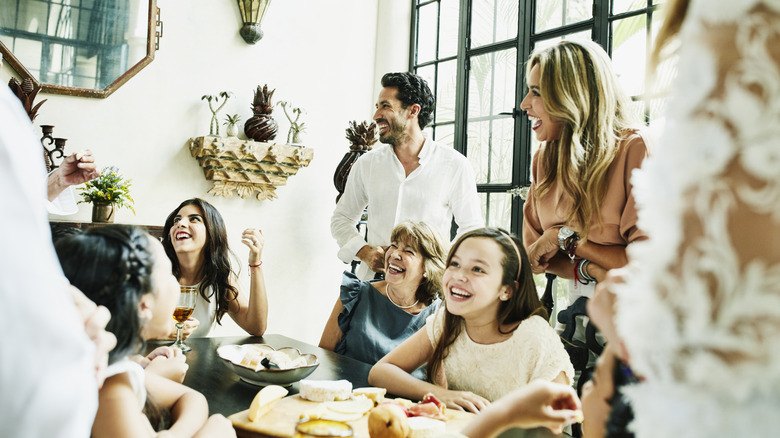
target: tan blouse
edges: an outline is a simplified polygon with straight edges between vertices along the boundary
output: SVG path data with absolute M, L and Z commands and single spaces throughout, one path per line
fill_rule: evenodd
M 607 173 L 608 187 L 601 209 L 603 227 L 599 225 L 598 220 L 594 218 L 588 236 L 588 241 L 603 245 L 617 245 L 624 246 L 639 238 L 644 238 L 644 234 L 637 228 L 637 213 L 630 180 L 632 171 L 640 166 L 648 154 L 646 137 L 636 130 L 620 144 L 617 154 Z M 552 227 L 567 226 L 576 230 L 577 226 L 565 222 L 565 212 L 571 204 L 570 196 L 564 194 L 558 183 L 553 183 L 549 191 L 541 198 L 537 198 L 534 194 L 536 183 L 545 172 L 543 165 L 539 159 L 540 155 L 549 144 L 545 142 L 534 156 L 532 166 L 532 183 L 524 207 L 523 239 L 526 248 L 537 240 L 545 230 Z

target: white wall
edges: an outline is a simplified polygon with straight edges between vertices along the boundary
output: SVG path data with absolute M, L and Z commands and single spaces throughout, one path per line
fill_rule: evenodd
M 402 0 L 277 0 L 272 3 L 263 23 L 264 38 L 255 45 L 247 45 L 238 34 L 241 22 L 235 0 L 158 0 L 165 31 L 154 61 L 105 100 L 40 94 L 46 99 L 35 124 L 55 124 L 55 136 L 68 138 L 67 151 L 91 148 L 100 165 L 116 165 L 132 180 L 137 216 L 126 210 L 119 211 L 116 222 L 162 225 L 167 214 L 184 199 L 199 196 L 216 205 L 226 220 L 232 247 L 244 268 L 241 280 L 246 287 L 246 249 L 240 242 L 241 231 L 248 226 L 261 226 L 267 239 L 263 265 L 270 296 L 269 333 L 285 334 L 315 345 L 336 298 L 344 265 L 336 256 L 337 248 L 328 228 L 336 193 L 332 180 L 334 169 L 350 145 L 344 137 L 348 121 L 372 118 L 378 79 L 386 71 L 407 69 L 410 1 Z M 288 180 L 288 185 L 277 189 L 277 201 L 214 197 L 205 193 L 211 186 L 187 148 L 188 138 L 207 134 L 211 114 L 201 96 L 227 90 L 235 94 L 220 114 L 239 113 L 244 121 L 251 116 L 250 106 L 256 85 L 267 84 L 276 90 L 273 101 L 285 100 L 306 110 L 304 143 L 315 151 L 313 162 Z M 273 113 L 280 126 L 277 141 L 284 142 L 289 125 L 280 107 Z M 90 221 L 90 205 L 81 203 L 79 212 L 65 220 Z M 217 333 L 243 334 L 230 320 Z M 3 84 L 14 74 L 7 65 L 0 72 Z

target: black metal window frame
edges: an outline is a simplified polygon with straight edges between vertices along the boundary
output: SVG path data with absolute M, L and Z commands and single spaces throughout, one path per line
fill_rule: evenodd
M 645 28 L 648 54 L 650 49 L 653 18 L 662 2 L 658 0 L 647 0 L 643 6 L 613 15 L 614 0 L 593 0 L 593 11 L 590 19 L 564 25 L 535 33 L 537 0 L 519 0 L 517 34 L 515 38 L 499 41 L 474 48 L 470 47 L 472 5 L 474 0 L 459 0 L 458 50 L 456 55 L 439 58 L 441 21 L 441 0 L 412 0 L 412 13 L 410 41 L 409 71 L 414 72 L 423 67 L 434 67 L 434 77 L 438 78 L 439 65 L 445 62 L 457 61 L 455 114 L 454 121 L 439 122 L 435 113 L 431 125 L 435 137 L 438 127 L 454 126 L 454 148 L 468 157 L 468 85 L 470 68 L 469 61 L 473 57 L 515 48 L 517 54 L 516 85 L 514 108 L 498 116 L 514 117 L 514 148 L 511 183 L 497 183 L 477 184 L 478 193 L 518 193 L 521 187 L 527 187 L 531 180 L 530 169 L 532 145 L 530 123 L 519 108 L 526 92 L 525 62 L 538 42 L 590 30 L 592 40 L 601 45 L 612 57 L 612 25 L 621 20 L 642 15 L 646 16 Z M 435 54 L 433 59 L 417 62 L 418 48 L 419 8 L 438 3 Z M 513 196 L 510 230 L 520 235 L 522 221 L 522 209 L 523 199 L 519 196 Z M 438 96 L 438 79 L 431 85 L 434 96 Z M 645 121 L 649 122 L 649 104 L 644 104 Z M 631 96 L 636 100 L 641 100 L 643 96 Z M 489 116 L 493 120 L 499 117 Z
M 66 3 L 62 0 L 15 0 L 13 28 L 0 28 L 0 34 L 11 39 L 8 47 L 13 54 L 17 51 L 17 40 L 33 41 L 41 44 L 41 65 L 36 67 L 28 66 L 29 70 L 34 73 L 45 83 L 61 83 L 52 77 L 61 76 L 82 81 L 80 87 L 88 86 L 85 81 L 90 81 L 93 88 L 105 88 L 119 76 L 115 71 L 126 71 L 129 67 L 126 59 L 128 44 L 124 39 L 124 30 L 120 28 L 116 29 L 116 37 L 122 41 L 115 43 L 100 41 L 99 34 L 96 38 L 90 30 L 90 21 L 95 20 L 99 21 L 104 18 L 94 2 L 85 5 L 83 0 L 76 0 L 71 3 Z M 95 73 L 87 75 L 77 72 L 75 56 L 64 71 L 52 72 L 49 60 L 52 46 L 65 46 L 76 52 L 90 52 L 94 56 L 105 51 L 120 51 L 122 56 L 119 56 L 120 64 L 104 60 L 97 55 Z M 46 9 L 46 16 L 43 22 L 44 26 L 48 25 L 54 15 L 53 9 L 57 6 L 60 10 L 56 20 L 58 30 L 60 25 L 69 26 L 76 34 L 66 37 L 49 35 L 44 32 L 27 32 L 19 21 L 21 1 L 38 3 L 41 7 Z M 113 2 L 99 4 L 112 6 Z M 103 71 L 109 71 L 107 75 Z

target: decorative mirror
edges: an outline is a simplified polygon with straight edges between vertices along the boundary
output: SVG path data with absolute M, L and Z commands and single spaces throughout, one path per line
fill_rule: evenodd
M 103 98 L 107 97 L 152 61 L 162 33 L 162 26 L 155 0 L 0 0 L 0 50 L 4 59 L 23 79 L 29 78 L 46 93 Z

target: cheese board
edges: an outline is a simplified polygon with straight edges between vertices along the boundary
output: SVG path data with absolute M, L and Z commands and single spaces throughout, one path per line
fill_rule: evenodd
M 294 436 L 296 426 L 302 414 L 318 407 L 322 403 L 305 400 L 296 394 L 282 399 L 276 402 L 270 411 L 255 421 L 250 421 L 248 417 L 248 409 L 234 414 L 228 417 L 240 436 L 258 436 L 278 438 L 290 438 Z M 475 414 L 449 409 L 445 412 L 447 417 L 446 426 L 448 431 L 459 431 L 474 418 Z M 368 412 L 357 420 L 345 422 L 353 428 L 353 434 L 355 438 L 369 438 L 368 429 Z

